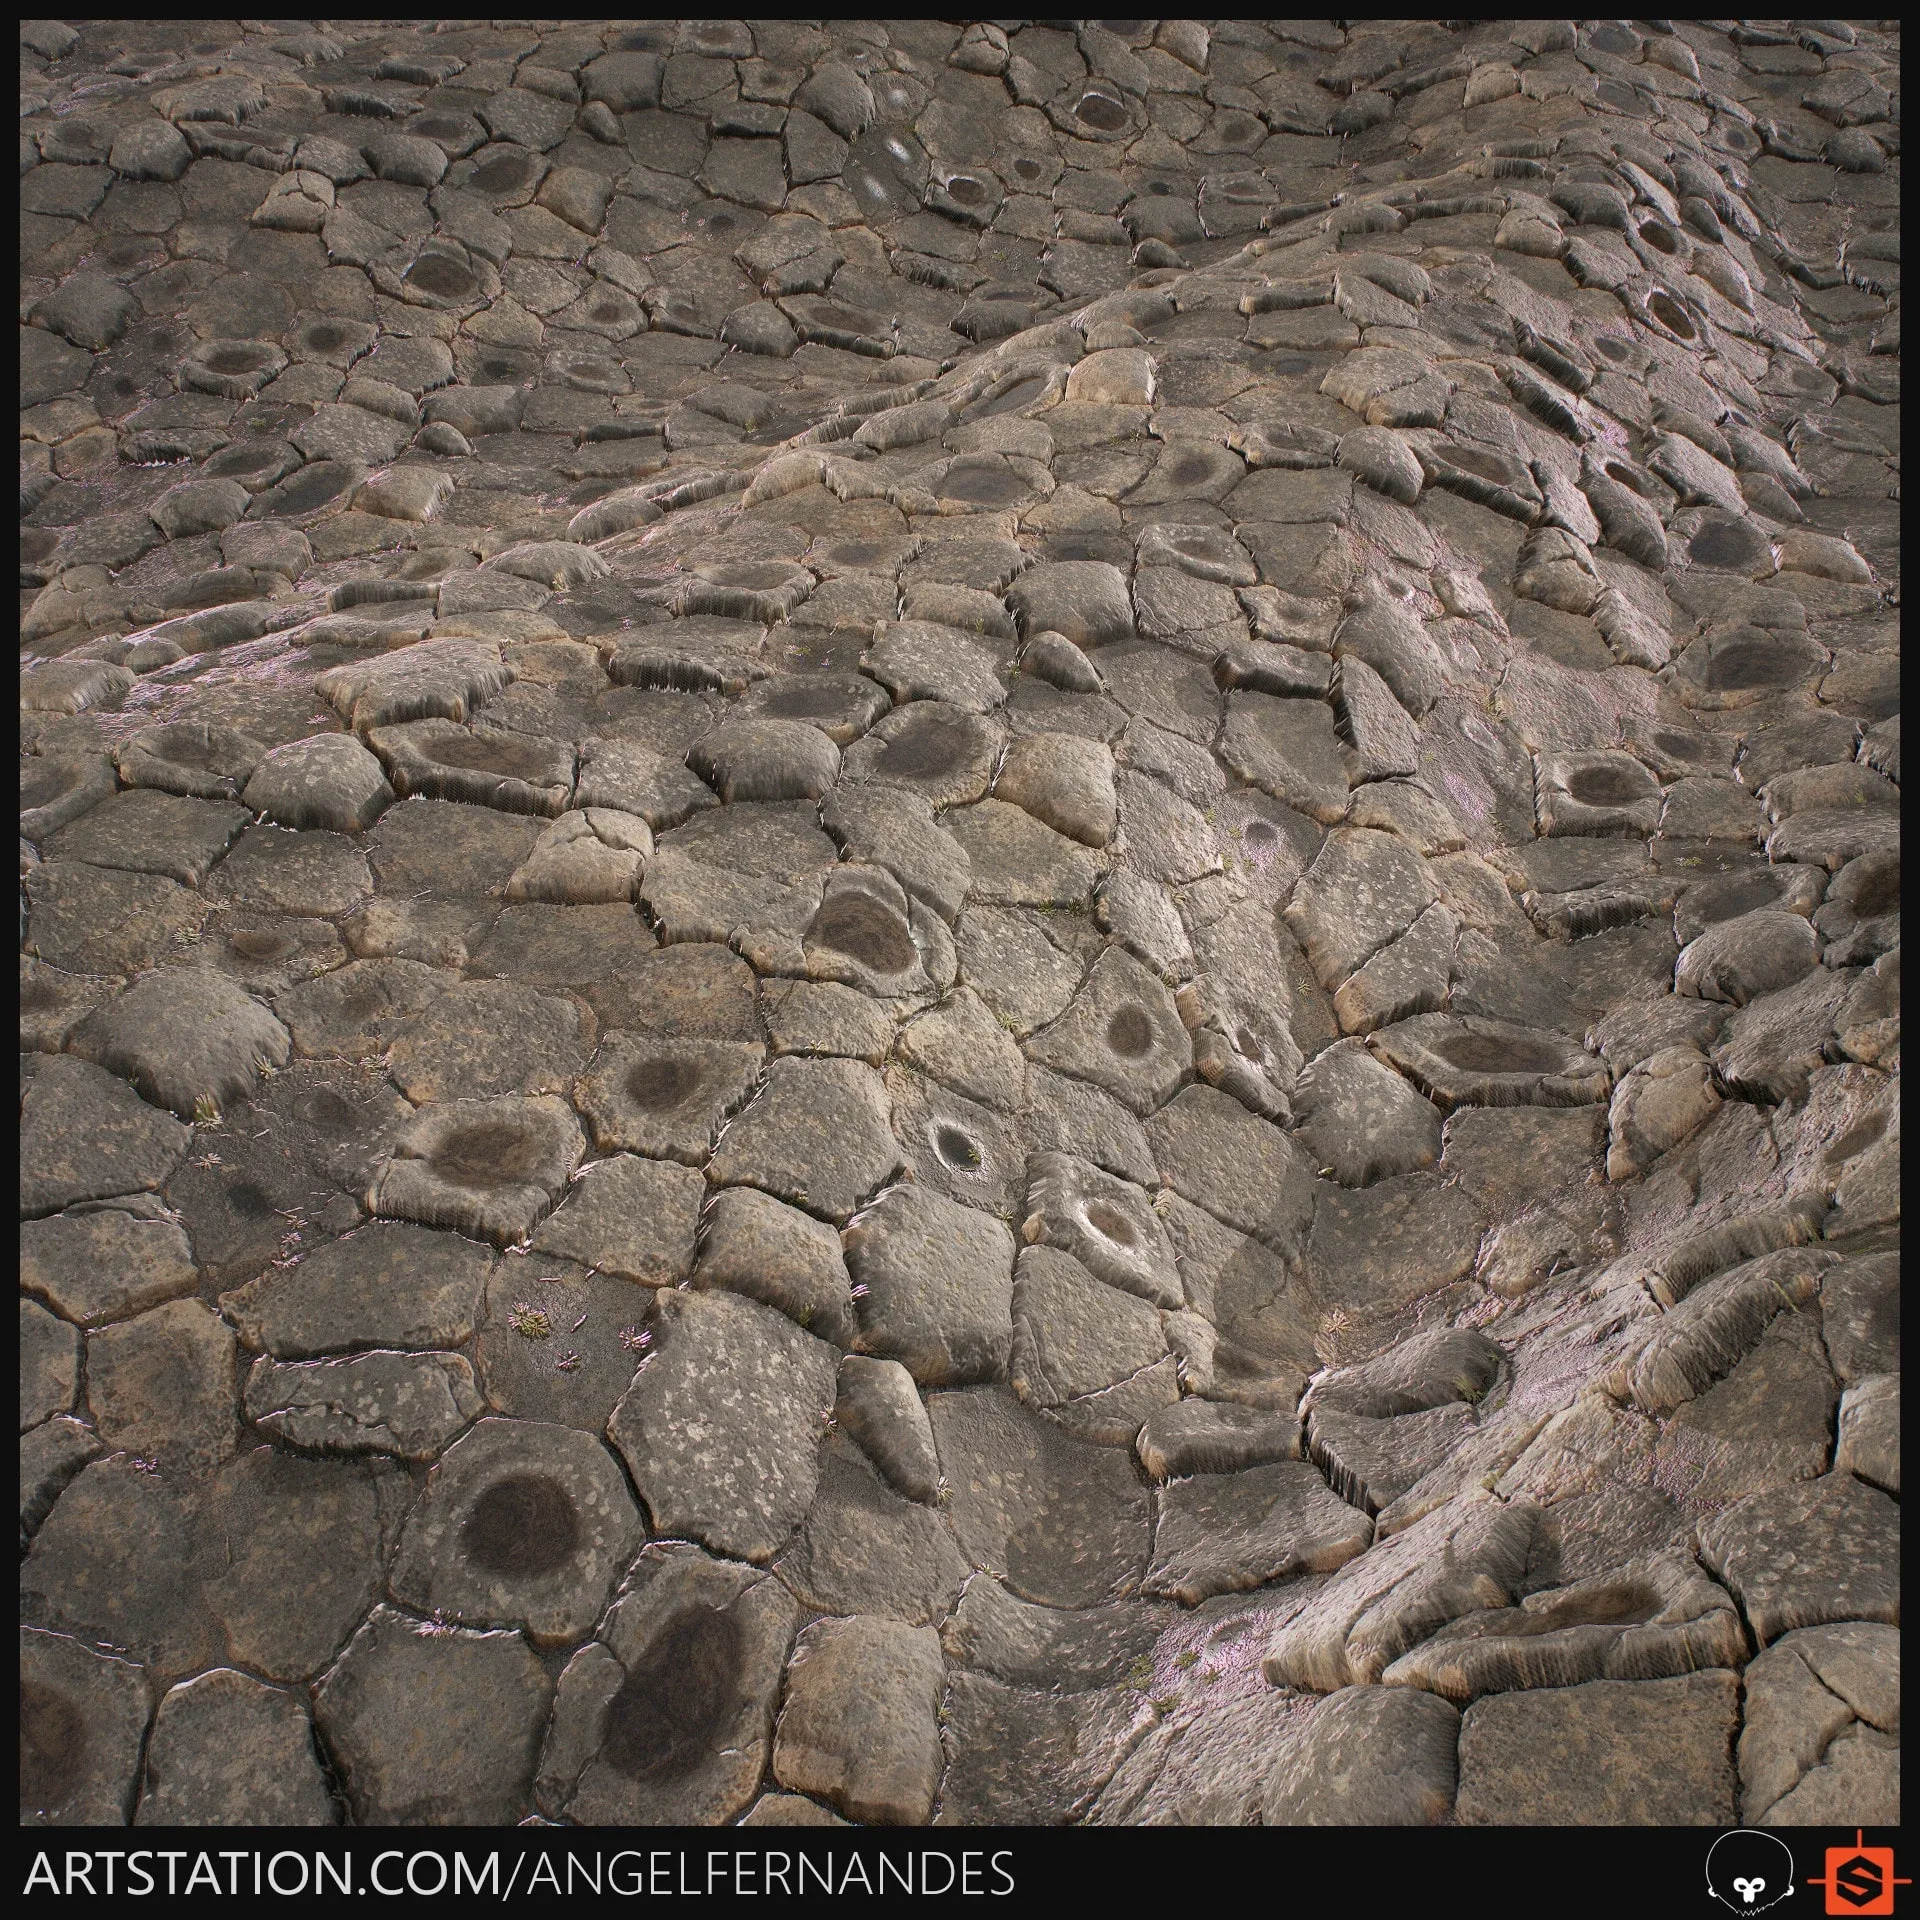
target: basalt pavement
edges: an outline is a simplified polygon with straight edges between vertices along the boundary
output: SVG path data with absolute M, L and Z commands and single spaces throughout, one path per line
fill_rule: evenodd
M 1888 1823 L 1898 1805 L 1898 40 L 1846 22 L 835 24 L 32 22 L 22 27 L 22 1818 L 143 1822 Z

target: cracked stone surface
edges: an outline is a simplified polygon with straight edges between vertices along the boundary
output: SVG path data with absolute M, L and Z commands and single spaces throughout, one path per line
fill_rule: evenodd
M 28 21 L 21 24 L 21 1428 L 23 1821 L 101 1824 L 1897 1824 L 1899 1811 L 1899 29 L 1888 22 L 765 21 Z

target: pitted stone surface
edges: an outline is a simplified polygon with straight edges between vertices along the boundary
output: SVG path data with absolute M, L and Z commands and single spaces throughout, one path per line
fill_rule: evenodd
M 34 1645 L 89 1648 L 30 1737 L 43 1818 L 463 1823 L 1764 1821 L 1890 1824 L 1898 1737 L 1827 1643 L 1897 1621 L 1899 1126 L 1899 27 L 1891 22 L 814 22 L 27 21 L 21 26 L 22 1524 Z M 571 1461 L 635 1522 L 540 1573 L 474 1571 L 464 1469 L 503 1431 L 585 1512 Z M 1724 1595 L 1767 1646 L 1743 1695 L 1697 1667 L 1737 1659 Z M 495 1535 L 557 1540 L 545 1494 Z M 62 1712 L 99 1743 L 62 1774 Z M 1654 1577 L 1698 1540 L 1708 1573 Z

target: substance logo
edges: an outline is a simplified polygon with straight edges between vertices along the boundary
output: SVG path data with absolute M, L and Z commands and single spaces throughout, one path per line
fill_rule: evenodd
M 1710 1894 L 1734 1912 L 1744 1914 L 1758 1913 L 1793 1893 L 1794 1860 L 1789 1848 L 1775 1836 L 1749 1830 L 1739 1830 L 1721 1835 L 1708 1851 L 1706 1871 Z
M 1826 1914 L 1887 1915 L 1894 1913 L 1895 1887 L 1911 1883 L 1909 1878 L 1896 1875 L 1892 1848 L 1865 1846 L 1863 1832 L 1857 1829 L 1855 1844 L 1826 1849 L 1824 1874 L 1809 1878 L 1808 1885 L 1823 1886 L 1826 1892 L 1825 1909 Z

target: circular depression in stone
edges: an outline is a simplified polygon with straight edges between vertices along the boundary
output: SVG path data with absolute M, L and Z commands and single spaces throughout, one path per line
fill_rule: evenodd
M 533 1184 L 540 1165 L 539 1144 L 528 1131 L 505 1121 L 484 1121 L 457 1129 L 434 1149 L 428 1161 L 436 1176 L 467 1191 L 485 1191 L 505 1186 Z
M 1214 462 L 1207 454 L 1195 452 L 1179 456 L 1172 465 L 1169 477 L 1174 484 L 1181 486 L 1198 486 L 1212 478 L 1215 472 Z
M 357 1126 L 359 1118 L 357 1111 L 345 1098 L 330 1089 L 317 1088 L 299 1096 L 293 1104 L 292 1111 L 296 1119 L 322 1133 L 340 1135 L 350 1132 Z
M 1025 497 L 1029 490 L 1025 481 L 1009 468 L 998 466 L 981 466 L 949 470 L 940 487 L 941 496 L 969 504 L 994 506 L 1009 505 Z
M 1664 293 L 1656 292 L 1648 300 L 1648 311 L 1655 320 L 1681 340 L 1693 340 L 1697 334 L 1694 324 L 1683 307 L 1676 301 Z
M 436 297 L 452 299 L 464 298 L 475 290 L 475 278 L 472 270 L 463 263 L 443 255 L 434 254 L 421 257 L 410 267 L 404 277 L 409 285 Z
M 278 357 L 276 349 L 260 344 L 232 344 L 216 347 L 204 356 L 202 363 L 210 372 L 223 375 L 244 375 L 258 371 L 272 364 Z
M 227 935 L 228 950 L 241 960 L 264 964 L 286 958 L 297 949 L 298 942 L 286 934 L 269 930 L 241 929 Z
M 605 1710 L 600 1756 L 612 1770 L 632 1780 L 650 1780 L 692 1771 L 705 1756 L 737 1708 L 737 1678 L 745 1653 L 741 1628 L 732 1615 L 697 1606 L 671 1618 L 632 1667 Z
M 1718 923 L 1775 905 L 1780 896 L 1781 887 L 1769 878 L 1756 876 L 1721 887 L 1698 890 L 1688 898 L 1687 906 L 1709 924 Z
M 1757 530 L 1736 520 L 1717 517 L 1704 523 L 1688 543 L 1690 559 L 1700 564 L 1738 568 L 1754 563 L 1760 558 L 1767 544 Z
M 1624 807 L 1645 799 L 1652 784 L 1648 776 L 1636 769 L 1614 764 L 1580 768 L 1568 777 L 1564 787 L 1569 796 L 1582 805 L 1597 808 Z
M 298 344 L 302 350 L 322 354 L 333 352 L 347 344 L 349 336 L 343 328 L 327 322 L 317 322 L 302 328 L 298 336 Z
M 699 1089 L 704 1078 L 702 1065 L 697 1061 L 671 1055 L 639 1060 L 629 1068 L 623 1083 L 625 1095 L 634 1106 L 645 1112 L 661 1112 L 677 1107 Z
M 528 158 L 518 154 L 504 154 L 481 163 L 472 174 L 469 184 L 483 194 L 494 195 L 516 192 L 529 183 L 534 176 L 535 164 Z
M 484 1572 L 507 1577 L 528 1578 L 553 1573 L 573 1556 L 580 1542 L 580 1520 L 572 1497 L 563 1485 L 541 1474 L 517 1474 L 492 1483 L 472 1504 L 460 1528 L 460 1544 L 467 1561 Z
M 928 713 L 914 716 L 888 738 L 880 765 L 889 776 L 932 781 L 950 776 L 967 763 L 972 745 L 970 734 L 964 723 L 945 715 Z
M 1649 220 L 1641 224 L 1639 231 L 1640 237 L 1648 244 L 1664 254 L 1672 255 L 1678 251 L 1678 241 L 1672 230 L 1659 221 Z
M 1434 1044 L 1433 1051 L 1451 1066 L 1471 1073 L 1555 1073 L 1564 1065 L 1562 1053 L 1548 1042 L 1515 1036 L 1462 1033 L 1444 1037 Z
M 956 204 L 969 208 L 979 206 L 990 197 L 990 190 L 980 179 L 964 174 L 955 174 L 946 181 L 946 192 Z
M 1151 1052 L 1155 1036 L 1152 1022 L 1145 1010 L 1136 1005 L 1129 1004 L 1119 1008 L 1110 1016 L 1106 1028 L 1106 1041 L 1112 1052 L 1124 1059 L 1142 1059 Z
M 1765 638 L 1734 640 L 1716 650 L 1712 657 L 1711 688 L 1720 691 L 1752 691 L 1790 684 L 1797 676 L 1799 662 L 1794 655 Z
M 912 968 L 919 957 L 909 931 L 893 911 L 867 894 L 845 889 L 827 898 L 816 915 L 807 936 L 812 944 L 843 955 L 881 974 L 901 974 Z
M 836 683 L 796 677 L 789 681 L 778 683 L 758 701 L 759 710 L 770 717 L 806 721 L 822 720 L 841 717 L 850 702 L 846 690 Z
M 984 1152 L 979 1144 L 960 1128 L 949 1123 L 939 1123 L 931 1131 L 931 1141 L 936 1155 L 944 1165 L 956 1171 L 971 1173 L 980 1171 L 986 1162 Z
M 1106 1201 L 1097 1199 L 1086 1205 L 1084 1219 L 1091 1230 L 1114 1245 L 1130 1249 L 1139 1245 L 1139 1235 L 1134 1225 L 1121 1210 Z
M 242 1180 L 229 1189 L 226 1196 L 229 1209 L 240 1219 L 258 1221 L 270 1217 L 275 1211 L 271 1196 L 256 1183 L 249 1180 Z
M 1128 125 L 1129 115 L 1123 103 L 1109 94 L 1088 90 L 1074 107 L 1074 116 L 1086 125 L 1102 132 L 1115 132 Z

